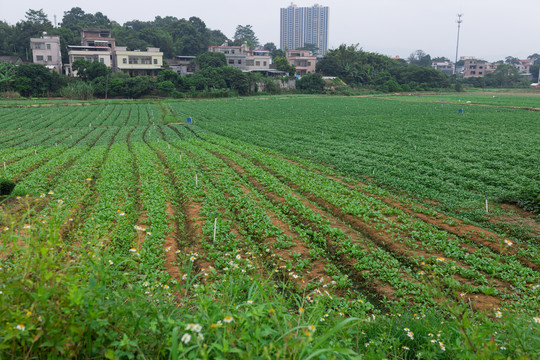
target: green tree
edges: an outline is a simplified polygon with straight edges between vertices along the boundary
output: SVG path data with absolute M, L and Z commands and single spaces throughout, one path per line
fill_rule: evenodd
M 486 84 L 488 86 L 498 87 L 505 88 L 528 87 L 530 82 L 529 80 L 521 76 L 515 66 L 511 64 L 500 64 L 495 71 L 485 76 Z
M 410 64 L 422 66 L 427 66 L 431 67 L 432 62 L 431 60 L 431 56 L 423 51 L 424 50 L 418 50 L 412 53 L 411 53 L 408 59 Z
M 319 49 L 316 44 L 306 43 L 300 48 L 297 49 L 300 50 L 306 50 L 310 51 L 314 54 L 316 54 L 317 53 Z
M 312 93 L 320 93 L 324 91 L 325 83 L 323 78 L 321 74 L 315 73 L 307 74 L 301 78 L 296 80 L 296 89 Z
M 88 75 L 87 76 L 87 71 L 90 66 L 90 62 L 84 59 L 77 59 L 79 60 L 75 60 L 72 64 L 72 71 L 76 73 L 79 78 L 85 81 L 87 79 Z
M 296 72 L 296 67 L 293 65 L 289 64 L 288 59 L 285 57 L 281 57 L 277 57 L 273 59 L 273 64 L 275 65 L 276 69 L 282 71 L 287 72 L 290 76 L 294 76 Z
M 12 84 L 15 80 L 16 76 L 16 66 L 10 63 L 4 62 L 0 62 L 0 90 L 1 92 L 5 91 L 9 91 Z
M 519 64 L 520 62 L 519 58 L 514 57 L 510 56 L 507 56 L 505 59 L 505 64 L 516 65 L 514 64 Z
M 208 67 L 222 67 L 227 65 L 227 61 L 225 56 L 223 53 L 215 52 L 204 52 L 196 57 L 195 61 L 199 66 L 201 70 Z
M 432 62 L 446 62 L 451 61 L 448 58 L 443 56 L 444 57 L 436 57 L 431 59 Z
M 243 26 L 242 25 L 238 25 L 235 32 L 234 36 L 234 40 L 240 43 L 247 42 L 251 50 L 252 49 L 257 48 L 259 45 L 259 41 L 255 34 L 254 30 L 253 30 L 251 25 L 247 25 Z
M 167 81 L 158 82 L 157 85 L 157 90 L 162 94 L 166 96 L 169 96 L 174 90 L 175 92 L 175 86 L 172 81 L 167 80 Z

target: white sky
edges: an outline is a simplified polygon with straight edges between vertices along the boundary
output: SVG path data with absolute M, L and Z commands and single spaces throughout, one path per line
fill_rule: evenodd
M 457 13 L 464 13 L 460 36 L 459 56 L 476 56 L 491 61 L 501 60 L 508 56 L 524 58 L 534 53 L 540 53 L 539 28 L 540 0 L 521 0 L 514 2 L 506 0 L 363 0 L 295 0 L 297 6 L 311 6 L 316 3 L 330 7 L 329 26 L 329 48 L 334 48 L 342 44 L 357 44 L 365 50 L 392 56 L 398 55 L 404 58 L 417 49 L 422 49 L 433 57 L 442 56 L 455 60 L 457 29 Z M 220 30 L 231 39 L 237 25 L 251 24 L 261 43 L 274 42 L 279 48 L 279 8 L 289 6 L 290 1 L 256 0 L 189 0 L 163 1 L 59 0 L 28 0 L 20 1 L 0 0 L 0 19 L 12 25 L 23 19 L 28 9 L 43 10 L 54 24 L 53 15 L 57 14 L 57 21 L 61 22 L 64 12 L 78 6 L 88 13 L 100 12 L 120 24 L 135 19 L 143 21 L 153 20 L 155 16 L 185 18 L 196 16 L 202 19 L 209 28 Z

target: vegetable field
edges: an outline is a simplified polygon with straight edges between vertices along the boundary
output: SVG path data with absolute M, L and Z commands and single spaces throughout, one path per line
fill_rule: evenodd
M 58 357 L 161 358 L 455 358 L 457 354 L 536 357 L 540 345 L 540 226 L 534 214 L 521 209 L 530 205 L 528 194 L 540 187 L 540 124 L 537 113 L 520 109 L 472 106 L 444 103 L 434 96 L 431 103 L 382 98 L 280 97 L 209 101 L 123 102 L 21 106 L 15 102 L 1 109 L 0 178 L 16 182 L 15 192 L 2 200 L 0 264 L 0 355 L 44 357 L 54 352 Z M 195 124 L 184 124 L 189 116 Z

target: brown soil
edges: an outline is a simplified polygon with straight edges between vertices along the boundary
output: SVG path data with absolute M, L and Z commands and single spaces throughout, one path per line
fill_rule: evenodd
M 507 247 L 504 241 L 509 239 L 500 236 L 496 233 L 471 224 L 467 224 L 459 219 L 448 216 L 444 213 L 438 212 L 434 215 L 429 215 L 413 210 L 413 208 L 429 210 L 425 206 L 412 202 L 407 204 L 394 197 L 390 196 L 385 197 L 374 195 L 363 190 L 367 185 L 349 178 L 326 175 L 316 170 L 316 172 L 343 184 L 349 188 L 377 198 L 385 203 L 436 227 L 460 238 L 466 238 L 499 254 L 508 254 L 517 255 L 520 247 L 527 247 L 527 245 L 519 245 L 514 243 L 512 247 Z M 534 215 L 518 208 L 521 212 L 515 211 L 520 217 L 516 216 L 515 221 L 524 221 L 540 234 L 540 224 L 534 221 Z M 518 259 L 525 265 L 537 271 L 540 271 L 540 266 L 525 258 L 519 257 Z M 461 241 L 462 246 L 470 252 L 476 252 L 475 248 Z M 302 167 L 306 170 L 305 166 L 288 159 L 283 158 L 281 159 Z M 507 209 L 511 209 L 512 205 L 502 205 L 501 207 Z
M 176 260 L 177 259 L 176 252 L 178 249 L 178 243 L 176 237 L 178 230 L 178 223 L 175 219 L 175 213 L 173 207 L 169 201 L 167 204 L 167 213 L 169 222 L 173 229 L 169 234 L 167 234 L 164 240 L 165 254 L 165 267 L 168 274 L 172 277 L 178 280 L 180 279 L 180 271 L 177 265 Z

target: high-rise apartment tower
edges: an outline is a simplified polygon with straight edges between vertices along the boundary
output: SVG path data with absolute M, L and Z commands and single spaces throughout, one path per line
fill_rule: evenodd
M 328 48 L 328 35 L 329 9 L 327 6 L 323 6 L 316 4 L 312 7 L 298 7 L 292 3 L 289 7 L 280 9 L 280 48 L 283 50 L 293 50 L 304 47 L 305 44 L 313 44 L 320 49 L 315 52 L 324 55 Z

